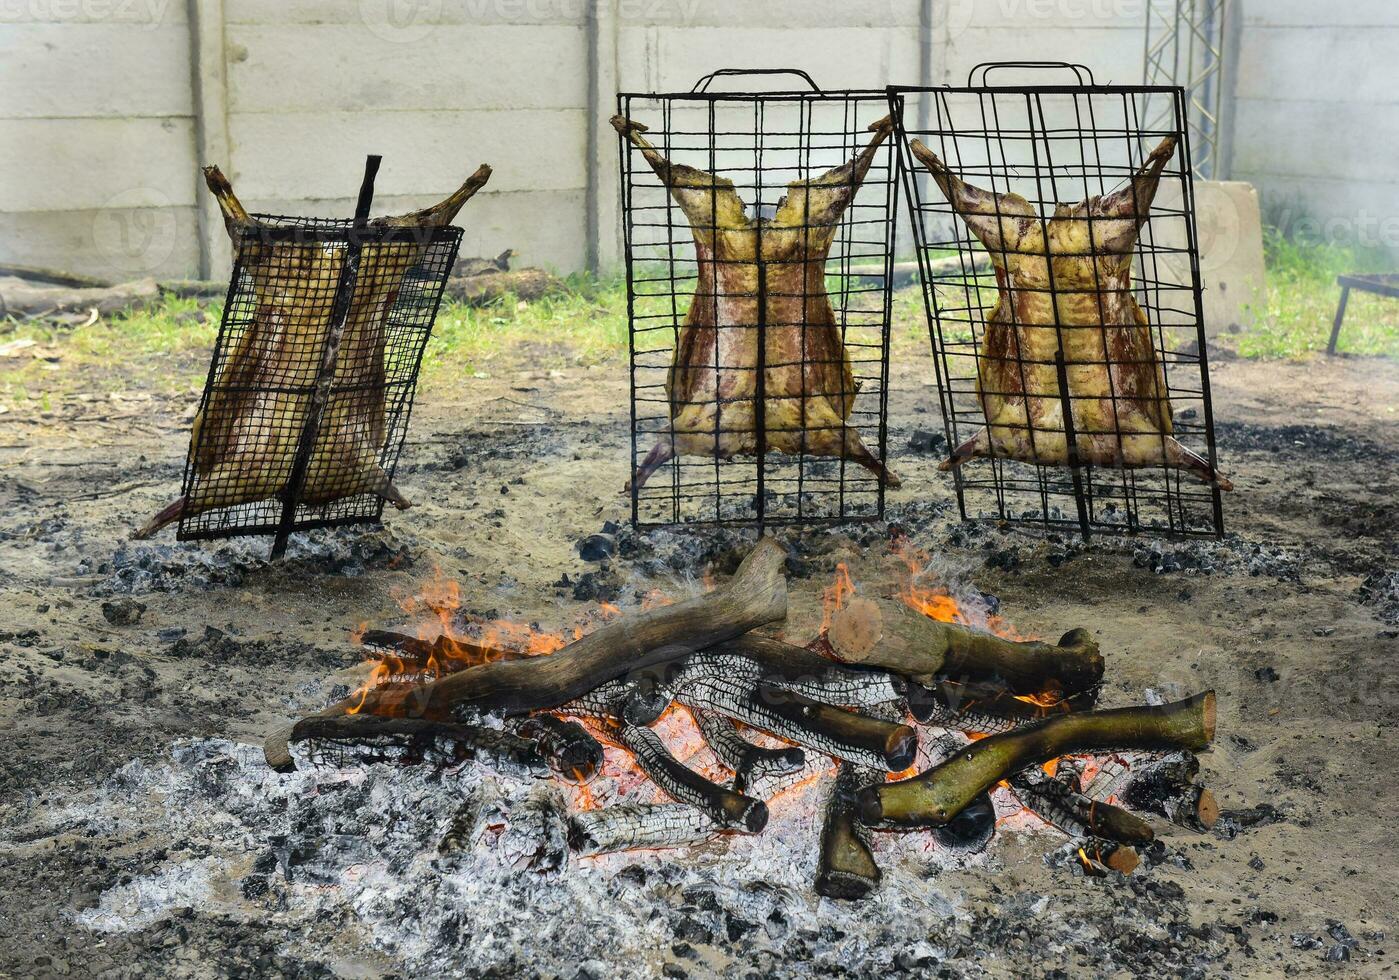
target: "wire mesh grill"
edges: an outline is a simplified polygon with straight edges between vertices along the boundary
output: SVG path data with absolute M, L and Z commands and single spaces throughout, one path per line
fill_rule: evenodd
M 208 378 L 197 417 L 183 483 L 187 505 L 178 527 L 179 540 L 277 533 L 281 542 L 291 530 L 379 521 L 386 501 L 402 502 L 392 482 L 406 433 L 422 356 L 462 234 L 458 227 L 416 228 L 365 225 L 361 222 L 262 214 L 241 237 Z M 319 405 L 315 395 L 323 379 L 328 382 Z
M 892 233 L 896 200 L 887 96 L 881 91 L 820 91 L 708 92 L 709 76 L 687 94 L 619 94 L 618 120 L 631 349 L 632 517 L 637 526 L 684 524 L 750 525 L 834 522 L 879 518 L 883 512 Z
M 1094 532 L 1221 535 L 1223 524 L 1217 465 L 1201 304 L 1189 150 L 1181 88 L 1095 85 L 1086 68 L 1059 66 L 1079 73 L 1076 85 L 988 85 L 990 69 L 1052 67 L 1038 64 L 979 66 L 965 88 L 890 87 L 890 101 L 898 125 L 901 177 L 912 217 L 943 416 L 962 516 Z M 1142 124 L 1146 98 L 1172 100 L 1174 110 L 1154 125 Z

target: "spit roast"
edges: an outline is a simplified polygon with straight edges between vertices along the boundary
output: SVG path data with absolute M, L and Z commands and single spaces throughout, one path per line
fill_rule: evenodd
M 870 125 L 870 143 L 851 160 L 817 177 L 790 182 L 772 217 L 750 216 L 731 180 L 667 159 L 643 136 L 648 127 L 619 115 L 612 118 L 613 126 L 642 154 L 690 223 L 697 263 L 695 291 L 680 329 L 666 383 L 670 423 L 635 470 L 632 483 L 639 488 L 666 461 L 680 455 L 731 458 L 772 452 L 846 458 L 868 468 L 890 487 L 900 481 L 866 445 L 850 418 L 858 390 L 852 367 L 826 288 L 826 260 L 844 215 L 865 178 L 878 149 L 894 128 L 888 117 Z
M 985 246 L 995 271 L 998 299 L 987 317 L 978 359 L 977 391 L 987 425 L 955 449 L 941 467 L 949 470 L 974 457 L 1002 457 L 1039 465 L 1071 465 L 1068 432 L 1073 432 L 1077 463 L 1108 467 L 1172 467 L 1226 490 L 1233 487 L 1207 460 L 1175 439 L 1168 388 L 1147 317 L 1132 294 L 1131 273 L 1134 249 L 1176 139 L 1163 139 L 1121 189 L 1071 205 L 1058 205 L 1048 221 L 1020 194 L 990 192 L 961 181 L 924 143 L 912 139 L 910 147 L 972 234 Z M 1067 392 L 1061 389 L 1058 359 L 1061 353 Z
M 219 204 L 243 274 L 251 279 L 254 306 L 250 321 L 215 368 L 215 379 L 192 425 L 191 452 L 192 488 L 156 514 L 134 537 L 146 538 L 174 521 L 211 510 L 277 498 L 286 492 L 318 373 L 345 255 L 344 242 L 298 241 L 268 233 L 268 226 L 247 212 L 218 167 L 205 168 L 205 181 Z M 401 288 L 430 243 L 433 229 L 448 225 L 460 209 L 490 178 L 490 167 L 482 166 L 457 190 L 433 207 L 403 215 L 371 220 L 341 338 L 332 390 L 319 426 L 298 502 L 314 506 L 361 494 L 376 494 L 401 509 L 411 506 L 378 462 L 386 440 L 385 381 L 386 325 Z M 373 230 L 407 229 L 418 233 L 375 242 Z

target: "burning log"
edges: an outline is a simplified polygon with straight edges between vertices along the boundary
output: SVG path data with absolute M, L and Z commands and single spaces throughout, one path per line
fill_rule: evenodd
M 309 717 L 293 725 L 287 742 L 312 765 L 342 766 L 349 761 L 365 764 L 382 762 L 427 763 L 449 768 L 474 759 L 499 771 L 519 776 L 545 776 L 549 772 L 534 743 L 505 732 L 479 726 L 406 718 L 389 718 L 361 715 L 343 715 L 332 717 Z
M 1017 642 L 955 624 L 940 622 L 904 606 L 882 606 L 870 599 L 855 597 L 833 613 L 826 639 L 840 660 L 888 669 L 931 689 L 942 678 L 999 679 L 1012 693 L 1032 695 L 1053 689 L 1073 694 L 1091 689 L 1100 684 L 1105 666 L 1096 642 L 1086 630 L 1077 629 L 1066 632 L 1057 645 L 1037 641 Z
M 540 712 L 519 721 L 513 727 L 517 735 L 533 743 L 551 770 L 562 778 L 579 783 L 584 783 L 591 779 L 603 765 L 603 751 L 599 742 L 580 724 L 564 720 L 548 713 Z
M 1165 817 L 1178 825 L 1199 831 L 1210 830 L 1218 820 L 1220 809 L 1212 793 L 1195 781 L 1199 771 L 1199 761 L 1189 752 L 1177 752 L 1159 758 L 1135 760 L 1128 766 L 1111 762 L 1105 765 L 1087 792 L 1092 798 L 1101 799 L 1115 794 L 1126 806 Z
M 688 707 L 719 712 L 776 737 L 831 756 L 882 771 L 897 771 L 911 764 L 917 749 L 916 733 L 907 726 L 880 721 L 832 706 L 820 704 L 755 680 L 719 675 L 696 680 L 685 685 L 677 695 L 677 700 Z
M 669 847 L 700 843 L 719 835 L 722 829 L 704 812 L 688 805 L 675 803 L 650 804 L 629 802 L 576 813 L 571 817 L 569 825 L 569 841 L 574 850 L 588 856 L 626 850 Z
M 663 791 L 673 799 L 701 810 L 720 827 L 754 833 L 760 832 L 768 820 L 768 811 L 765 803 L 725 788 L 705 778 L 675 758 L 652 729 L 636 725 L 616 724 L 608 726 L 608 734 L 633 755 L 642 771 Z
M 920 723 L 985 734 L 997 734 L 1012 731 L 1058 715 L 1093 708 L 1098 692 L 1094 689 L 1050 702 L 1026 700 L 993 685 L 942 680 L 930 689 L 915 683 L 909 683 L 906 698 L 910 714 Z
M 420 685 L 375 688 L 332 705 L 311 717 L 324 717 L 352 713 L 444 719 L 467 718 L 497 712 L 510 715 L 557 707 L 631 671 L 673 659 L 686 652 L 739 636 L 759 625 L 786 618 L 786 582 L 781 571 L 787 552 L 771 538 L 762 538 L 743 561 L 728 584 L 696 598 L 654 608 L 611 622 L 551 655 L 479 664 Z M 268 764 L 280 771 L 292 766 L 284 730 L 271 735 L 264 746 Z
M 724 765 L 734 772 L 733 790 L 742 794 L 750 782 L 760 780 L 770 775 L 783 775 L 797 772 L 805 766 L 805 753 L 799 747 L 767 748 L 753 744 L 740 735 L 734 722 L 721 714 L 700 708 L 690 708 L 691 712 L 706 743 Z
M 757 626 L 786 618 L 785 550 L 771 538 L 762 538 L 739 567 L 730 583 L 699 597 L 647 610 L 604 625 L 552 655 L 483 664 L 454 673 L 410 691 L 369 691 L 363 709 L 368 713 L 407 714 L 424 717 L 463 717 L 494 712 L 517 714 L 562 705 L 619 676 L 746 633 Z
M 1042 769 L 1031 767 L 1011 777 L 1010 784 L 1023 803 L 1047 821 L 1075 838 L 1097 838 L 1129 844 L 1145 844 L 1154 840 L 1154 832 L 1147 822 L 1120 807 L 1097 801 L 1076 791 L 1071 785 L 1046 775 Z
M 898 826 L 939 826 L 947 823 L 982 792 L 1025 767 L 1065 754 L 1100 749 L 1204 749 L 1214 737 L 1216 707 L 1214 692 L 1207 692 L 1167 705 L 1098 710 L 1060 716 L 1015 732 L 988 737 L 974 743 L 954 757 L 910 779 L 866 788 L 860 793 L 861 816 L 868 825 L 883 822 Z
M 879 886 L 882 876 L 870 847 L 870 832 L 857 816 L 858 806 L 856 795 L 860 788 L 881 778 L 879 771 L 844 762 L 840 765 L 826 805 L 826 815 L 822 830 L 818 870 L 814 887 L 818 894 L 831 898 L 848 899 L 863 898 Z

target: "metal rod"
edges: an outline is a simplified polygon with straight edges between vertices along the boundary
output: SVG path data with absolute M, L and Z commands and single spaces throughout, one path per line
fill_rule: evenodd
M 304 424 L 298 442 L 292 470 L 282 494 L 282 511 L 270 557 L 274 561 L 283 557 L 295 519 L 296 508 L 302 493 L 337 367 L 340 344 L 354 295 L 363 243 L 361 235 L 367 222 L 373 198 L 375 180 L 382 158 L 379 154 L 366 157 L 365 169 L 354 216 L 354 224 L 348 237 L 345 255 L 328 323 L 321 361 Z

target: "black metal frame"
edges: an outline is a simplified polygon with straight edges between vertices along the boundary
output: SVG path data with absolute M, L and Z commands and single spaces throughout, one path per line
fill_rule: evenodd
M 1174 434 L 1184 443 L 1202 451 L 1212 471 L 1218 472 L 1207 358 L 1184 93 L 1180 87 L 1099 85 L 1083 66 L 1035 62 L 978 65 L 961 87 L 890 86 L 888 90 L 898 138 L 900 174 L 913 226 L 944 425 L 950 451 L 989 423 L 978 388 L 989 313 L 1001 294 L 987 252 L 909 151 L 909 139 L 918 138 L 938 155 L 953 174 L 999 195 L 1015 190 L 1037 211 L 1043 236 L 1056 205 L 1107 193 L 1137 171 L 1154 144 L 1170 135 L 1178 144 L 1162 175 L 1161 188 L 1176 187 L 1179 201 L 1166 205 L 1157 197 L 1135 243 L 1130 292 L 1147 318 L 1154 355 L 1165 379 L 1164 396 L 1175 417 Z M 1064 323 L 1053 283 L 1054 265 L 1047 262 L 1053 322 L 1059 343 L 1055 359 L 1067 466 L 1056 466 L 1013 460 L 995 450 L 952 469 L 962 518 L 1027 524 L 1079 532 L 1085 539 L 1093 532 L 1217 536 L 1224 534 L 1220 489 L 1160 464 L 1147 468 L 1098 467 L 1078 458 L 1076 435 L 1113 435 L 1112 431 L 1075 434 L 1067 369 L 1087 361 L 1064 362 Z M 1005 68 L 1072 70 L 1075 84 L 990 85 L 989 72 Z M 1174 102 L 1166 127 L 1148 131 L 1140 121 L 1143 99 L 1164 96 Z M 1123 443 L 1113 386 L 1113 427 L 1119 448 Z M 1101 368 L 1115 364 L 1104 341 Z M 1033 364 L 1016 347 L 1015 361 Z
M 1351 274 L 1337 276 L 1337 283 L 1342 289 L 1328 342 L 1327 351 L 1328 355 L 1336 354 L 1340 334 L 1348 304 L 1349 294 L 1352 289 L 1388 298 L 1399 298 L 1399 273 L 1385 273 L 1381 274 Z
M 280 492 L 180 516 L 177 540 L 215 539 L 248 535 L 275 534 L 271 558 L 281 557 L 292 531 L 380 522 L 386 498 L 373 492 L 351 492 L 317 504 L 303 501 L 314 459 L 334 453 L 334 446 L 319 447 L 326 409 L 337 404 L 372 404 L 382 436 L 373 447 L 374 462 L 392 482 L 405 440 L 423 354 L 464 232 L 456 226 L 422 229 L 369 224 L 368 219 L 380 157 L 370 156 L 353 219 L 325 219 L 259 213 L 239 244 L 199 412 L 206 421 L 193 433 L 181 491 L 188 500 L 201 488 L 217 495 L 216 478 L 195 464 L 206 448 L 224 453 L 224 480 L 250 478 L 261 468 L 291 466 Z M 263 288 L 278 290 L 282 309 L 305 313 L 303 338 L 265 353 L 270 365 L 244 380 L 237 369 L 256 345 L 276 344 L 275 337 L 249 335 L 259 324 L 261 298 L 248 257 L 261 249 L 278 249 L 283 261 Z M 360 351 L 342 352 L 342 336 L 354 305 L 362 301 L 355 288 L 362 276 L 400 278 L 382 315 L 376 371 L 360 362 L 377 358 Z M 263 448 L 239 454 L 227 433 L 213 436 L 206 415 L 219 400 L 241 398 L 247 409 L 224 423 L 250 435 L 244 441 Z M 421 250 L 411 265 L 395 260 L 388 248 L 378 249 L 383 261 L 361 268 L 364 249 L 410 243 Z
M 769 216 L 789 181 L 808 180 L 858 154 L 872 138 L 866 127 L 888 114 L 884 90 L 822 90 L 802 71 L 724 69 L 703 77 L 688 93 L 618 93 L 618 114 L 648 127 L 645 136 L 665 158 L 733 180 L 749 216 Z M 718 453 L 678 454 L 662 463 L 642 486 L 631 480 L 632 522 L 637 526 L 757 526 L 834 523 L 882 518 L 885 488 L 878 477 L 845 458 L 778 451 L 771 444 L 789 430 L 769 430 L 768 412 L 752 411 L 754 451 L 721 460 Z M 666 382 L 686 327 L 685 320 L 701 271 L 689 222 L 637 148 L 620 134 L 621 190 L 630 349 L 631 473 L 635 474 L 653 439 L 673 439 L 677 431 Z M 889 333 L 894 226 L 897 201 L 892 135 L 883 141 L 860 189 L 840 219 L 825 261 L 827 292 L 859 388 L 849 418 L 867 447 L 886 460 Z M 768 274 L 758 226 L 756 292 L 714 292 L 711 299 L 756 296 L 757 361 L 752 405 L 767 405 Z M 716 77 L 798 75 L 810 88 L 754 92 L 710 91 Z M 713 447 L 721 447 L 734 430 L 721 427 L 722 407 L 714 413 Z M 807 281 L 801 284 L 803 339 L 806 331 Z M 802 393 L 806 393 L 807 347 L 802 339 Z M 809 245 L 813 225 L 801 224 L 804 247 Z M 801 426 L 807 426 L 806 400 L 801 399 Z M 715 378 L 721 368 L 715 344 Z

